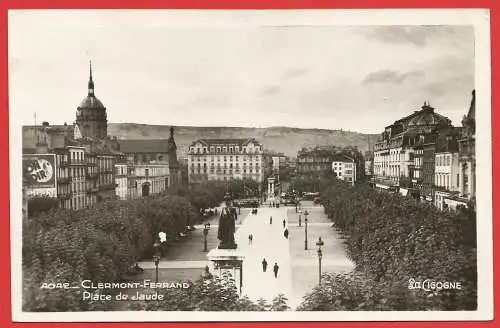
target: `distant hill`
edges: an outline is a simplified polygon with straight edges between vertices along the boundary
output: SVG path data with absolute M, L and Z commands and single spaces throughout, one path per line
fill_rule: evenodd
M 357 146 L 363 153 L 369 149 L 369 144 L 372 150 L 378 134 L 363 134 L 355 132 L 335 130 L 317 129 L 305 129 L 285 127 L 252 128 L 240 127 L 207 127 L 175 126 L 175 138 L 178 149 L 178 157 L 185 158 L 189 144 L 195 140 L 201 138 L 254 138 L 263 143 L 264 148 L 283 153 L 287 156 L 295 157 L 300 148 L 316 145 Z M 170 126 L 127 123 L 108 123 L 108 136 L 115 136 L 119 139 L 168 139 Z

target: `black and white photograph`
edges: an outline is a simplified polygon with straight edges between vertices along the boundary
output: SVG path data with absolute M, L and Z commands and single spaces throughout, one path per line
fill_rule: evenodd
M 212 10 L 10 10 L 8 32 L 12 303 L 14 321 L 327 321 L 490 320 L 493 315 L 490 44 L 489 11 L 480 9 L 414 10 Z

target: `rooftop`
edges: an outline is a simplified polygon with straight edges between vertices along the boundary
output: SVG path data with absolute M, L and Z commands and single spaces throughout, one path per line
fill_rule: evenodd
M 169 153 L 169 146 L 168 139 L 124 139 L 118 141 L 120 147 L 120 151 L 124 153 Z

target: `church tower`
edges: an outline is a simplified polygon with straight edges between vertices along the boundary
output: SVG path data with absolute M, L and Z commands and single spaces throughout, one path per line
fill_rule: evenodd
M 176 154 L 177 149 L 176 144 L 174 138 L 174 127 L 170 127 L 170 136 L 167 142 L 168 144 L 167 148 L 169 163 L 169 167 L 171 182 L 171 186 L 174 186 L 178 184 L 180 180 L 179 173 L 179 167 L 177 159 L 177 152 Z
M 87 95 L 80 104 L 77 109 L 76 118 L 76 124 L 78 127 L 82 137 L 92 137 L 102 139 L 107 138 L 107 118 L 106 109 L 100 100 L 96 98 L 94 91 L 94 83 L 92 75 L 92 67 L 90 62 L 90 70 L 88 86 L 88 93 Z

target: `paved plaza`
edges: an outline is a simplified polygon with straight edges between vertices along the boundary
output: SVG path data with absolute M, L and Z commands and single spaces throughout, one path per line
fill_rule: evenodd
M 319 269 L 316 242 L 320 236 L 324 243 L 322 265 L 322 272 L 344 272 L 352 270 L 353 264 L 347 258 L 343 241 L 324 213 L 323 207 L 309 202 L 302 202 L 302 212 L 308 210 L 308 250 L 304 250 L 305 232 L 305 222 L 303 213 L 301 223 L 299 227 L 299 214 L 294 207 L 271 208 L 266 205 L 258 209 L 257 215 L 251 214 L 249 209 L 242 209 L 237 221 L 235 237 L 238 247 L 245 256 L 243 264 L 243 287 L 242 294 L 255 301 L 261 298 L 270 301 L 279 294 L 284 294 L 292 309 L 299 305 L 303 297 L 319 282 Z M 167 281 L 185 279 L 195 280 L 201 276 L 205 267 L 210 264 L 203 249 L 203 226 L 199 225 L 190 235 L 177 242 L 159 263 L 159 280 Z M 218 217 L 211 217 L 211 230 L 207 237 L 209 250 L 217 247 L 218 243 L 217 237 Z M 143 261 L 139 264 L 145 269 L 142 277 L 154 278 L 154 264 L 150 261 Z M 288 239 L 284 237 L 283 218 L 289 231 Z M 274 276 L 273 267 L 276 262 L 279 266 L 278 277 Z M 266 272 L 263 271 L 262 261 L 265 257 L 268 264 Z M 248 238 L 249 234 L 253 234 L 253 240 L 250 245 Z M 271 215 L 273 219 L 272 225 L 269 223 Z

